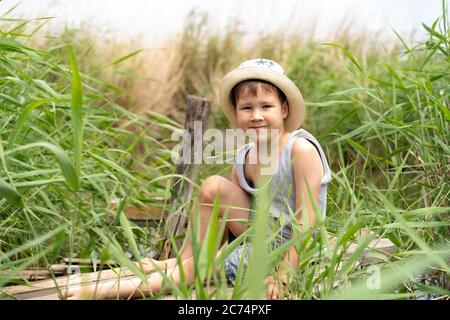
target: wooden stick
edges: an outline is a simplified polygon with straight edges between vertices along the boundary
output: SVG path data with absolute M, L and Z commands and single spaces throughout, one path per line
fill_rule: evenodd
M 188 134 L 183 140 L 183 145 L 180 157 L 182 159 L 181 163 L 177 165 L 176 174 L 187 178 L 192 181 L 195 181 L 198 170 L 198 165 L 202 160 L 202 152 L 198 148 L 202 149 L 202 133 L 206 130 L 211 110 L 211 100 L 195 96 L 187 96 L 187 107 L 185 121 L 185 129 Z M 166 259 L 174 256 L 170 240 L 171 237 L 177 238 L 181 236 L 184 232 L 188 218 L 187 209 L 189 206 L 193 191 L 193 185 L 183 178 L 175 178 L 172 185 L 173 189 L 172 195 L 170 201 L 170 206 L 175 213 L 169 214 L 165 220 L 166 229 L 165 240 L 162 253 L 158 259 Z M 182 244 L 182 239 L 176 240 L 176 245 L 179 249 Z M 201 124 L 199 129 L 198 124 Z M 201 132 L 198 132 L 200 128 Z

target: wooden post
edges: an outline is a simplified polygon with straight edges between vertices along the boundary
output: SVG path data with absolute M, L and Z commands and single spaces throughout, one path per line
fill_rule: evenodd
M 176 168 L 176 174 L 187 178 L 192 181 L 195 181 L 198 171 L 198 166 L 202 161 L 202 151 L 203 133 L 206 129 L 211 111 L 211 101 L 210 99 L 189 95 L 187 98 L 187 107 L 185 119 L 185 136 L 183 136 L 183 145 L 180 153 L 181 161 Z M 165 239 L 162 253 L 158 259 L 166 259 L 175 255 L 171 244 L 170 237 L 178 238 L 176 241 L 177 248 L 181 248 L 183 239 L 180 239 L 184 232 L 188 219 L 187 208 L 191 205 L 190 200 L 192 199 L 193 185 L 183 178 L 175 178 L 173 182 L 170 206 L 175 212 L 166 216 L 165 223 Z

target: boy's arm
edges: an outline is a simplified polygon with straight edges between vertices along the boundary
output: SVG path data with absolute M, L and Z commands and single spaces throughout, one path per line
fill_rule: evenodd
M 301 138 L 295 141 L 292 152 L 292 161 L 296 193 L 295 198 L 296 215 L 299 225 L 303 226 L 303 216 L 302 207 L 306 209 L 308 226 L 306 227 L 311 227 L 315 225 L 316 217 L 314 210 L 314 205 L 317 206 L 319 198 L 321 183 L 324 173 L 323 165 L 319 154 L 314 145 L 305 139 Z
M 238 178 L 236 168 L 234 164 L 232 167 L 231 177 L 231 181 L 238 186 L 240 186 Z
M 313 205 L 313 201 L 318 202 L 322 177 L 324 173 L 323 165 L 319 153 L 312 143 L 303 138 L 298 138 L 294 143 L 292 151 L 292 162 L 296 193 L 295 198 L 295 212 L 298 224 L 301 229 L 305 229 L 304 220 L 307 220 L 308 224 L 307 228 L 315 225 L 316 219 Z M 298 256 L 294 245 L 285 255 L 283 262 L 286 266 L 296 268 L 298 265 Z M 306 219 L 303 218 L 302 206 L 306 211 Z M 279 275 L 282 276 L 282 281 L 285 273 L 280 269 Z M 313 199 L 309 196 L 308 187 L 309 187 Z M 294 237 L 295 233 L 291 235 Z

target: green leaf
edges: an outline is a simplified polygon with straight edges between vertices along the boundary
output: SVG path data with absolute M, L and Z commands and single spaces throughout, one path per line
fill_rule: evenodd
M 141 269 L 140 269 L 129 259 L 125 255 L 121 247 L 117 242 L 115 238 L 111 238 L 105 235 L 101 229 L 97 228 L 91 229 L 98 235 L 107 246 L 108 254 L 109 252 L 116 262 L 117 261 L 120 265 L 125 266 L 143 281 L 146 281 L 146 276 Z
M 10 137 L 8 144 L 7 149 L 12 146 L 17 138 L 18 135 L 24 126 L 27 119 L 30 113 L 35 109 L 45 104 L 53 102 L 60 102 L 60 100 L 49 99 L 47 100 L 39 100 L 31 101 L 24 109 L 19 116 L 15 127 L 13 133 Z
M 245 276 L 245 281 L 249 288 L 248 291 L 248 299 L 260 299 L 264 297 L 265 291 L 265 285 L 264 281 L 268 275 L 269 270 L 268 251 L 268 247 L 267 240 L 269 236 L 269 216 L 267 213 L 273 195 L 268 188 L 261 188 L 256 199 L 256 208 L 254 226 L 255 231 L 251 239 L 251 247 L 248 265 L 248 269 Z
M 431 28 L 424 23 L 422 23 L 422 25 L 429 33 L 440 40 L 444 43 L 446 43 L 448 41 L 445 36 L 435 31 L 434 28 Z
M 375 237 L 375 235 L 370 235 L 361 242 L 358 244 L 356 248 L 352 254 L 345 262 L 345 263 L 340 271 L 343 275 L 347 274 L 352 266 L 354 266 L 356 262 L 364 252 L 364 250 Z
M 207 275 L 209 276 L 214 266 L 214 262 L 217 251 L 220 245 L 220 239 L 218 239 L 219 234 L 218 231 L 219 211 L 220 193 L 217 193 L 211 215 L 210 220 L 208 227 L 201 249 L 200 253 L 199 266 L 199 276 L 203 281 Z
M 56 160 L 59 165 L 63 175 L 67 184 L 71 190 L 75 191 L 79 189 L 79 177 L 76 173 L 75 169 L 70 159 L 64 151 L 59 147 L 55 145 L 45 142 L 37 142 L 21 146 L 7 151 L 3 154 L 8 155 L 13 154 L 18 152 L 37 147 L 42 147 L 52 152 Z
M 88 152 L 88 154 L 101 163 L 113 169 L 118 171 L 133 181 L 136 180 L 133 176 L 124 169 L 115 163 L 98 155 L 96 155 L 90 152 Z
M 372 157 L 377 160 L 392 164 L 393 163 L 386 159 L 385 159 L 370 153 L 369 150 L 364 147 L 360 144 L 354 140 L 350 138 L 346 139 L 346 141 L 357 150 L 361 152 L 364 156 L 368 157 Z
M 57 93 L 48 83 L 43 80 L 38 79 L 34 79 L 32 80 L 34 83 L 39 89 L 53 97 L 57 99 L 61 98 L 61 94 Z
M 48 232 L 43 235 L 36 238 L 31 241 L 27 242 L 24 244 L 14 249 L 7 252 L 6 253 L 6 257 L 10 257 L 21 252 L 26 250 L 27 249 L 35 246 L 47 240 L 48 239 L 52 238 L 56 235 L 67 226 L 63 225 L 62 225 Z
M 24 206 L 22 199 L 19 193 L 15 190 L 5 181 L 1 178 L 0 179 L 0 195 L 6 199 L 10 204 L 15 206 L 18 207 L 23 208 Z
M 141 260 L 140 254 L 132 231 L 128 220 L 125 214 L 122 209 L 119 219 L 122 229 L 124 232 L 131 250 L 136 259 L 139 261 Z
M 353 225 L 347 229 L 347 230 L 342 236 L 336 246 L 345 244 L 357 231 L 361 229 L 363 225 L 361 224 L 355 224 L 357 225 Z
M 13 97 L 10 96 L 3 93 L 0 93 L 0 97 L 9 102 L 19 107 L 23 107 L 23 104 L 19 101 Z
M 74 128 L 74 141 L 75 155 L 76 173 L 78 177 L 80 176 L 81 166 L 82 149 L 83 131 L 83 99 L 82 86 L 81 81 L 76 62 L 74 57 L 73 52 L 71 47 L 69 47 L 69 55 L 72 74 L 72 97 L 71 101 L 72 119 L 73 124 Z
M 114 65 L 120 64 L 122 62 L 138 54 L 143 51 L 145 50 L 141 49 L 139 50 L 137 50 L 118 59 L 106 67 L 108 67 Z
M 347 56 L 356 67 L 362 72 L 363 72 L 363 70 L 354 57 L 347 49 L 340 45 L 336 43 L 322 43 L 322 45 L 332 46 L 338 48 L 343 52 L 345 56 Z

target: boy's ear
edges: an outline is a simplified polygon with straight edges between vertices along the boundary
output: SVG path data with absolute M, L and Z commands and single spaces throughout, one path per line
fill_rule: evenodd
M 289 113 L 289 105 L 287 100 L 283 103 L 282 108 L 282 115 L 283 119 L 286 119 L 288 117 Z

